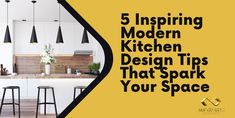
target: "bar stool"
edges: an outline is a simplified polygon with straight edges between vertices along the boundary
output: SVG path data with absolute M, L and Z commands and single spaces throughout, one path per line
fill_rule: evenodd
M 75 86 L 74 89 L 74 97 L 73 97 L 75 100 L 76 96 L 76 90 L 79 89 L 80 89 L 80 93 L 82 93 L 82 91 L 87 87 L 85 86 Z
M 54 88 L 50 86 L 40 86 L 36 87 L 38 88 L 38 93 L 37 102 L 36 117 L 37 118 L 38 116 L 38 109 L 39 105 L 44 105 L 44 115 L 46 115 L 46 106 L 47 104 L 51 104 L 54 105 L 55 109 L 56 117 L 58 116 L 57 111 L 56 102 L 55 97 Z M 53 98 L 53 102 L 47 102 L 46 97 L 47 99 L 47 89 L 51 89 L 52 91 Z M 40 95 L 40 90 L 43 89 L 44 89 L 44 102 L 40 103 L 39 101 Z
M 20 87 L 18 86 L 6 86 L 8 87 L 3 87 L 4 90 L 2 99 L 0 109 L 0 113 L 1 115 L 3 105 L 13 105 L 13 114 L 15 117 L 15 105 L 18 105 L 19 118 L 20 118 Z M 7 89 L 13 90 L 12 91 L 12 102 L 8 103 L 4 103 L 5 95 Z M 14 93 L 15 88 L 17 91 L 18 89 L 18 103 L 15 102 Z

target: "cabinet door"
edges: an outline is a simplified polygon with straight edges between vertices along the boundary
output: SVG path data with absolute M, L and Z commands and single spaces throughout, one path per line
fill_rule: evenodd
M 31 99 L 37 99 L 37 95 L 38 91 L 37 87 L 40 85 L 40 80 L 38 79 L 28 79 L 28 87 L 27 85 L 28 89 L 28 92 L 27 90 L 28 96 L 28 98 Z

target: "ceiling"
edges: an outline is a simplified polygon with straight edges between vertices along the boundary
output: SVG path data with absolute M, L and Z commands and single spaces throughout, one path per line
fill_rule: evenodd
M 37 0 L 37 2 L 35 5 L 35 21 L 42 22 L 48 22 L 53 21 L 58 19 L 58 5 L 57 0 Z M 32 21 L 33 7 L 33 3 L 30 1 L 32 0 L 11 0 L 11 2 L 9 4 L 9 19 L 16 20 L 21 20 L 25 19 L 28 21 Z M 64 22 L 73 22 L 77 21 L 72 17 L 74 16 L 70 15 L 61 5 L 61 21 Z M 6 11 L 7 6 L 5 2 L 5 0 L 0 0 L 0 22 L 5 22 L 6 20 Z

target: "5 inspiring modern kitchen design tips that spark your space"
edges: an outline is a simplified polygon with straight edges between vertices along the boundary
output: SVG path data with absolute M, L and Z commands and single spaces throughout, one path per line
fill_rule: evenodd
M 60 114 L 69 104 L 81 94 L 92 81 L 96 79 L 96 78 L 102 70 L 104 65 L 104 52 L 101 46 L 95 38 L 67 11 L 62 6 L 57 0 L 2 0 L 0 3 L 0 80 L 0 118 L 15 118 L 19 117 L 26 118 L 54 118 Z

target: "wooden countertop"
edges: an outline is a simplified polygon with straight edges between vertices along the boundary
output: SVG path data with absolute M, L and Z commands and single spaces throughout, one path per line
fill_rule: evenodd
M 78 75 L 74 74 L 58 74 L 44 75 L 44 76 L 40 74 L 20 74 L 18 75 L 17 75 L 13 76 L 15 75 L 0 76 L 0 79 L 50 79 L 57 78 L 66 79 L 75 78 L 73 79 L 86 78 L 94 79 L 98 76 L 95 75 L 85 74 Z

